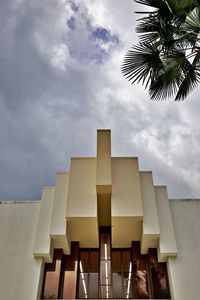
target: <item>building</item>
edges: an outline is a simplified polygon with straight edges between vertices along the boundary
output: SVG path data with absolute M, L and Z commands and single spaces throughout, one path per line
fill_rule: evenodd
M 199 282 L 200 274 L 200 199 L 178 200 L 168 200 L 166 186 L 154 186 L 151 172 L 139 171 L 137 157 L 111 157 L 111 134 L 109 130 L 97 130 L 97 156 L 88 158 L 72 158 L 69 172 L 57 173 L 56 187 L 44 187 L 41 201 L 26 201 L 0 202 L 0 300 L 17 300 L 93 298 L 172 299 L 181 300 L 198 299 L 200 294 L 200 286 Z

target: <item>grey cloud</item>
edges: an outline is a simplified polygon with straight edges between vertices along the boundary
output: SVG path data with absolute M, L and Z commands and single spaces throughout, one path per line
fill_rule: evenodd
M 1 26 L 0 37 L 2 42 L 0 46 L 0 153 L 0 197 L 6 199 L 37 199 L 41 197 L 41 190 L 44 185 L 55 185 L 55 172 L 69 169 L 69 156 L 96 156 L 96 128 L 112 128 L 112 154 L 118 156 L 139 156 L 140 168 L 144 170 L 153 170 L 156 184 L 167 184 L 170 197 L 198 196 L 198 177 L 200 173 L 200 166 L 198 161 L 199 143 L 199 123 L 198 118 L 199 104 L 197 90 L 192 94 L 188 103 L 174 103 L 170 101 L 165 103 L 149 102 L 147 92 L 139 85 L 130 86 L 124 79 L 120 72 L 121 59 L 135 37 L 133 28 L 135 24 L 134 8 L 132 2 L 123 0 L 116 4 L 116 0 L 95 1 L 105 7 L 108 26 L 104 20 L 99 26 L 120 37 L 120 46 L 107 48 L 108 57 L 101 65 L 97 65 L 89 60 L 90 55 L 98 53 L 94 42 L 89 38 L 91 33 L 97 26 L 94 15 L 89 14 L 88 5 L 95 2 L 81 1 L 81 7 L 76 0 L 76 9 L 70 9 L 68 1 L 37 1 L 31 2 L 24 0 L 15 5 L 13 1 L 8 1 L 1 5 L 0 20 L 5 20 L 3 31 Z M 76 30 L 70 30 L 67 25 L 67 21 L 75 14 L 79 16 Z M 59 55 L 64 55 L 63 61 L 56 64 L 54 59 L 61 59 Z M 54 50 L 62 46 L 61 53 L 55 54 Z M 81 53 L 87 53 L 88 57 L 81 57 Z M 195 183 L 190 179 L 193 174 L 195 178 Z

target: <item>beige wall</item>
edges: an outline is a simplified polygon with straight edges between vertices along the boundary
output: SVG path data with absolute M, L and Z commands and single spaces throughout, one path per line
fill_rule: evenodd
M 66 221 L 66 215 L 67 197 L 68 191 L 69 173 L 65 172 L 59 172 L 61 173 L 57 173 L 56 180 L 56 184 L 52 214 L 51 218 L 50 235 L 52 241 L 53 247 L 54 248 L 61 248 L 63 249 L 65 254 L 69 254 L 70 252 L 70 238 L 68 232 L 68 225 Z
M 96 158 L 72 158 L 71 160 L 69 180 L 68 188 L 67 203 L 66 215 L 67 225 L 70 240 L 79 241 L 82 247 L 98 247 L 98 230 L 97 207 L 96 182 Z
M 39 214 L 41 202 L 28 202 L 24 203 L 0 203 L 0 264 L 1 268 L 0 275 L 0 300 L 24 300 L 28 299 L 32 300 L 36 300 L 41 289 L 38 290 L 40 275 L 42 275 L 42 259 L 35 259 L 33 255 L 33 249 L 34 245 L 37 221 L 39 220 Z M 199 260 L 200 254 L 200 200 L 168 200 L 177 243 L 178 253 L 177 257 L 168 257 L 168 266 L 171 288 L 173 299 L 178 300 L 198 299 L 200 292 L 199 277 L 200 279 L 200 264 Z M 87 228 L 85 228 L 85 241 L 91 237 L 87 234 Z M 118 234 L 122 237 L 121 242 L 123 243 L 125 238 L 121 233 L 119 228 Z M 133 223 L 129 219 L 130 223 L 128 229 L 135 228 Z M 81 231 L 76 227 L 76 235 Z M 140 236 L 140 231 L 135 235 Z M 118 220 L 117 224 L 120 224 L 120 220 Z M 84 221 L 82 226 L 84 229 Z
M 160 262 L 166 262 L 168 257 L 171 256 L 176 256 L 178 251 L 177 246 L 174 228 L 171 212 L 170 208 L 169 203 L 166 186 L 155 186 L 156 203 L 157 203 L 158 214 L 160 227 L 160 235 L 158 245 L 158 258 Z
M 200 275 L 200 199 L 196 200 L 173 200 L 169 201 L 171 209 L 174 224 L 178 250 L 178 254 L 176 258 L 169 258 L 168 263 L 169 275 L 174 297 L 174 299 L 179 300 L 194 300 L 199 299 L 200 293 L 200 285 L 199 281 Z
M 152 172 L 140 172 L 140 176 L 142 195 L 143 209 L 144 215 L 142 225 L 141 247 L 141 250 L 142 254 L 146 254 L 148 252 L 148 248 L 157 248 L 160 235 L 160 229 L 158 211 L 156 200 L 155 191 L 154 187 L 153 182 Z
M 67 204 L 66 217 L 97 217 L 96 189 L 96 158 L 71 158 L 70 171 L 69 180 L 68 193 Z
M 143 210 L 141 190 L 138 163 L 138 158 L 118 158 L 112 157 L 112 187 L 111 208 L 113 217 L 125 216 L 129 217 L 132 216 L 139 217 L 143 217 Z
M 50 229 L 52 217 L 52 212 L 54 204 L 55 192 L 55 188 L 44 187 L 42 195 L 42 200 L 40 203 L 39 215 L 37 220 L 36 223 L 37 227 L 36 228 L 35 240 L 34 244 L 33 253 L 35 257 L 44 258 L 45 262 L 52 262 L 53 254 L 53 246 L 52 241 L 50 237 Z
M 111 134 L 110 130 L 97 130 L 97 158 L 96 179 L 96 184 L 97 192 L 100 193 L 104 192 L 111 193 L 112 187 L 112 182 L 111 161 Z
M 33 255 L 33 250 L 36 227 L 39 213 L 40 203 L 38 202 L 14 203 L 1 203 L 0 206 L 0 300 L 36 300 L 37 296 L 40 274 L 42 267 L 42 259 L 35 259 Z

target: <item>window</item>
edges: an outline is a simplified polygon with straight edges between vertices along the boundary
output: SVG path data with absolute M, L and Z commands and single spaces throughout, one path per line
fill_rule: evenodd
M 108 299 L 112 298 L 117 299 L 170 299 L 170 292 L 167 272 L 166 263 L 158 263 L 156 249 L 149 249 L 148 255 L 141 255 L 140 248 L 140 242 L 132 242 L 132 247 L 128 249 L 112 249 L 111 244 L 111 234 L 110 227 L 102 227 L 100 230 L 100 249 L 79 249 L 78 242 L 72 242 L 71 249 L 71 255 L 64 255 L 62 250 L 56 249 L 54 252 L 53 264 L 45 264 L 44 281 L 42 295 L 42 299 L 72 299 L 76 298 L 87 299 Z
M 99 276 L 99 250 L 97 249 L 81 249 L 80 252 L 79 266 L 78 287 L 78 297 L 81 298 L 98 298 Z

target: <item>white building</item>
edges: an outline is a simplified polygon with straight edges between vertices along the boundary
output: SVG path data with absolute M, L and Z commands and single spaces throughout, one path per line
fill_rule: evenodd
M 200 200 L 196 199 L 182 200 L 169 200 L 167 194 L 166 186 L 154 186 L 151 172 L 139 171 L 137 158 L 131 157 L 111 157 L 111 139 L 109 130 L 97 130 L 97 156 L 89 158 L 72 158 L 69 172 L 57 173 L 56 187 L 44 187 L 41 201 L 26 201 L 0 202 L 0 300 L 18 300 L 90 298 L 174 299 L 179 300 L 198 299 L 200 294 L 200 216 Z

